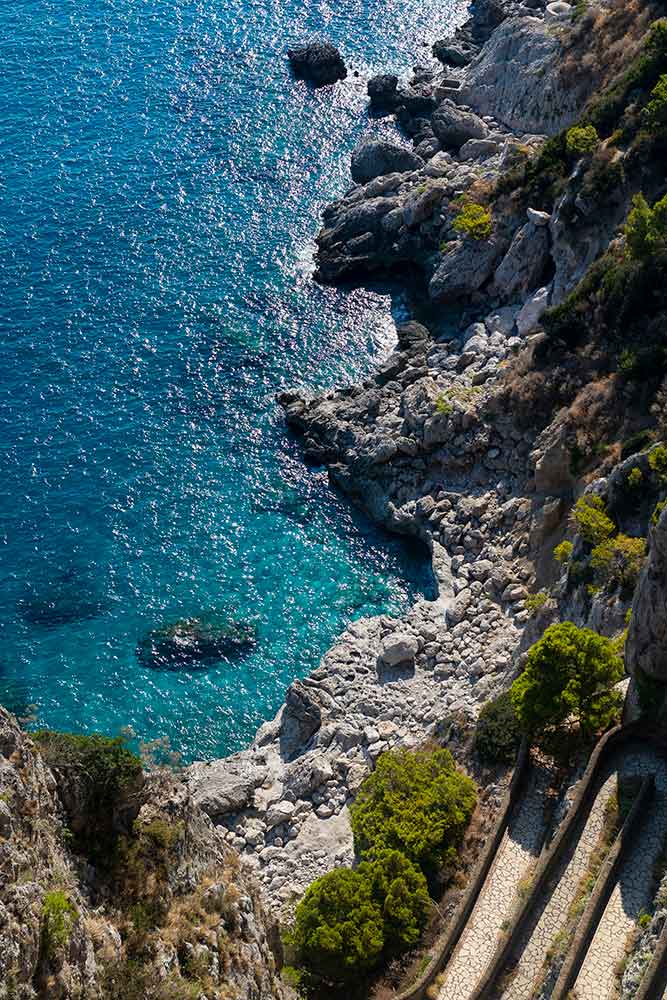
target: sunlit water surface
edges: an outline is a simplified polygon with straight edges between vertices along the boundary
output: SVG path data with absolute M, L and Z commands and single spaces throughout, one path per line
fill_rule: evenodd
M 2 526 L 0 534 L 0 700 L 21 714 L 34 703 L 38 724 L 72 730 L 114 732 L 129 724 L 143 740 L 165 735 L 186 758 L 218 756 L 247 744 L 258 724 L 275 713 L 291 680 L 310 671 L 339 631 L 355 617 L 401 610 L 431 583 L 423 555 L 380 533 L 330 490 L 323 470 L 306 470 L 273 402 L 276 391 L 297 384 L 320 387 L 357 379 L 390 347 L 405 304 L 382 289 L 347 292 L 317 287 L 310 278 L 313 241 L 322 205 L 348 186 L 349 153 L 367 123 L 364 76 L 390 67 L 403 72 L 427 52 L 426 44 L 463 17 L 460 0 L 388 0 L 382 3 L 213 0 L 8 0 L 0 6 L 0 317 L 3 351 L 0 415 Z M 221 607 L 257 625 L 258 645 L 249 657 L 200 670 L 158 671 L 139 666 L 135 647 L 150 628 Z M 284 55 L 288 42 L 321 32 L 339 42 L 357 77 L 317 93 L 290 78 Z

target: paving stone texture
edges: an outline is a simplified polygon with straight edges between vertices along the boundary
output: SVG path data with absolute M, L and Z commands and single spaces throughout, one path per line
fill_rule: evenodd
M 518 961 L 510 980 L 501 995 L 504 1000 L 528 1000 L 541 981 L 544 971 L 544 959 L 549 947 L 566 921 L 569 908 L 575 897 L 577 888 L 587 868 L 590 857 L 597 844 L 603 827 L 605 810 L 609 797 L 616 791 L 616 775 L 614 771 L 606 773 L 577 842 L 568 848 L 549 887 L 550 891 L 542 899 L 517 949 Z
M 448 965 L 438 994 L 439 1000 L 467 1000 L 491 958 L 504 922 L 510 917 L 517 900 L 517 885 L 528 874 L 540 851 L 545 832 L 545 793 L 549 783 L 550 773 L 541 767 L 533 771 L 530 782 L 512 817 L 483 890 L 474 908 L 452 959 Z
M 620 870 L 619 877 L 579 973 L 572 995 L 579 1000 L 611 1000 L 616 996 L 618 963 L 624 956 L 629 933 L 635 929 L 641 910 L 650 906 L 654 879 L 653 864 L 667 838 L 667 760 L 648 745 L 639 743 L 623 746 L 613 755 L 599 781 L 597 794 L 576 842 L 569 846 L 516 951 L 517 963 L 493 995 L 504 1000 L 530 1000 L 538 991 L 541 997 L 549 997 L 557 974 L 545 981 L 544 960 L 550 946 L 565 925 L 570 907 L 603 829 L 605 809 L 611 795 L 617 791 L 618 778 L 655 776 L 655 796 L 646 809 Z M 517 905 L 519 885 L 531 874 L 544 838 L 544 795 L 548 782 L 546 772 L 536 770 L 511 822 L 486 882 L 452 958 L 439 982 L 438 1000 L 468 1000 L 499 943 L 501 931 Z
M 619 878 L 595 934 L 575 984 L 577 1000 L 609 1000 L 616 995 L 616 967 L 624 956 L 628 935 L 635 929 L 641 910 L 650 907 L 654 883 L 653 864 L 661 850 L 667 833 L 667 762 L 648 748 L 634 747 L 622 759 L 621 774 L 642 774 L 653 773 L 655 777 L 655 796 L 647 809 L 619 872 Z

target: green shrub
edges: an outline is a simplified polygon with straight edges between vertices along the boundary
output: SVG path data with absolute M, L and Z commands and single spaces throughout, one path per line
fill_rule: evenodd
M 513 763 L 521 740 L 521 732 L 512 700 L 508 690 L 492 701 L 485 704 L 481 710 L 477 722 L 475 734 L 475 747 L 481 759 L 491 763 L 500 762 Z
M 622 443 L 621 452 L 621 459 L 624 460 L 634 454 L 641 452 L 651 443 L 652 438 L 650 430 L 645 429 L 632 434 Z
M 563 564 L 569 561 L 572 555 L 573 549 L 573 543 L 568 540 L 564 540 L 555 547 L 553 551 L 554 557 L 558 563 Z
M 648 456 L 649 465 L 652 471 L 657 475 L 660 480 L 667 480 L 667 447 L 660 445 L 653 449 Z
M 667 127 L 667 74 L 662 74 L 657 83 L 651 92 L 650 97 L 651 98 L 643 112 L 643 119 L 647 127 L 654 132 L 661 130 Z
M 625 227 L 626 244 L 631 257 L 640 262 L 646 262 L 657 256 L 662 258 L 667 252 L 667 195 L 658 201 L 651 209 L 642 193 L 634 196 L 631 209 Z
M 453 411 L 453 406 L 442 393 L 437 398 L 435 404 L 436 412 L 441 415 L 450 415 Z
M 370 860 L 360 863 L 358 870 L 370 883 L 373 897 L 381 908 L 383 919 L 384 953 L 388 958 L 415 946 L 426 923 L 431 903 L 428 893 L 426 880 L 421 870 L 399 851 L 381 851 Z
M 634 492 L 641 487 L 643 480 L 643 475 L 641 471 L 638 467 L 634 467 L 630 471 L 626 479 L 626 485 L 628 489 Z
M 467 202 L 455 217 L 452 224 L 454 229 L 461 234 L 467 235 L 476 240 L 486 240 L 492 233 L 492 220 L 490 210 L 482 205 L 472 202 Z
M 591 556 L 591 564 L 597 578 L 607 587 L 618 586 L 626 592 L 634 588 L 646 554 L 646 541 L 642 538 L 632 538 L 619 533 L 616 537 L 607 540 L 594 547 Z
M 563 340 L 568 346 L 574 346 L 588 333 L 590 325 L 591 302 L 599 293 L 600 288 L 615 263 L 609 255 L 603 255 L 599 260 L 595 261 L 575 288 L 559 305 L 548 308 L 541 318 L 542 326 L 551 338 Z
M 295 950 L 299 962 L 317 977 L 337 982 L 346 982 L 372 970 L 380 961 L 384 945 L 382 909 L 374 898 L 370 881 L 357 871 L 346 869 L 335 869 L 315 881 L 308 889 L 302 901 L 297 906 L 293 931 L 288 936 L 288 942 Z
M 45 893 L 42 908 L 41 945 L 44 953 L 47 957 L 51 957 L 68 945 L 73 925 L 78 915 L 77 909 L 66 894 L 58 890 Z
M 658 502 L 655 507 L 651 517 L 651 523 L 654 527 L 657 524 L 663 511 L 667 505 L 667 499 Z
M 168 975 L 166 979 L 159 979 L 154 967 L 134 959 L 119 959 L 105 967 L 102 976 L 102 995 L 105 1000 L 195 1000 L 202 995 L 202 987 L 198 983 L 185 981 L 175 974 Z
M 443 863 L 452 862 L 472 813 L 476 799 L 476 789 L 472 780 L 456 768 L 452 756 L 446 749 L 431 751 L 394 750 L 381 755 L 378 759 L 375 771 L 364 780 L 351 810 L 351 823 L 358 852 L 362 855 L 386 849 L 398 849 L 425 871 L 433 870 Z
M 662 19 L 653 22 L 642 50 L 617 82 L 591 102 L 586 118 L 603 134 L 608 134 L 617 127 L 626 108 L 635 92 L 640 91 L 647 93 L 655 86 L 661 76 L 667 69 L 667 22 Z
M 590 125 L 574 126 L 568 129 L 566 133 L 566 148 L 569 155 L 574 156 L 580 156 L 593 153 L 599 145 L 599 136 L 595 127 Z
M 184 836 L 184 825 L 182 821 L 168 823 L 159 817 L 149 822 L 135 820 L 129 835 L 121 835 L 116 843 L 112 858 L 114 868 L 113 875 L 120 903 L 128 909 L 134 928 L 139 931 L 144 931 L 161 924 L 168 908 L 164 894 L 161 889 L 167 883 L 174 849 Z
M 636 377 L 638 365 L 638 356 L 636 351 L 625 348 L 620 353 L 618 361 L 618 370 L 629 378 Z
M 548 600 L 548 594 L 544 591 L 539 591 L 526 597 L 523 602 L 524 608 L 532 614 L 537 613 L 540 609 L 544 607 Z
M 349 983 L 374 969 L 380 961 L 389 959 L 416 945 L 427 919 L 430 903 L 425 879 L 421 871 L 398 850 L 379 851 L 355 870 L 337 869 L 316 880 L 309 888 L 296 910 L 294 926 L 286 941 L 294 950 L 299 964 L 303 966 L 313 981 L 326 980 L 336 983 Z
M 572 514 L 572 518 L 579 534 L 589 545 L 598 545 L 614 534 L 616 526 L 607 513 L 603 500 L 598 496 L 591 494 L 585 494 L 576 501 Z
M 539 734 L 542 739 L 547 731 L 563 727 L 572 720 L 578 724 L 583 735 L 589 737 L 607 728 L 615 717 L 620 705 L 620 696 L 611 689 L 622 678 L 623 663 L 615 652 L 611 641 L 586 628 L 579 628 L 569 621 L 548 627 L 541 639 L 532 646 L 528 653 L 526 669 L 511 687 L 511 697 L 521 729 L 533 738 Z
M 42 730 L 32 735 L 46 763 L 63 774 L 63 797 L 66 805 L 72 797 L 72 814 L 68 818 L 75 848 L 85 853 L 93 860 L 107 855 L 114 836 L 115 811 L 126 804 L 144 783 L 141 760 L 128 749 L 124 738 L 110 738 L 98 734 L 84 735 Z

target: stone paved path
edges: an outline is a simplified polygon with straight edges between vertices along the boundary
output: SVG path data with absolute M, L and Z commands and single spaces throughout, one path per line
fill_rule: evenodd
M 508 919 L 517 900 L 517 885 L 526 874 L 539 854 L 545 832 L 545 795 L 550 775 L 542 767 L 534 771 L 529 785 L 512 817 L 491 870 L 454 954 L 446 969 L 437 1000 L 467 1000 L 493 954 L 504 921 Z
M 608 1000 L 613 996 L 616 982 L 615 970 L 618 962 L 623 958 L 628 935 L 635 927 L 641 910 L 650 906 L 654 879 L 653 864 L 661 849 L 667 832 L 667 761 L 659 757 L 649 748 L 634 747 L 628 750 L 621 761 L 620 774 L 655 774 L 655 795 L 619 872 L 619 880 L 613 891 L 576 981 L 575 989 L 578 1000 Z
M 501 995 L 504 1000 L 529 1000 L 533 991 L 542 979 L 544 957 L 557 934 L 565 923 L 569 908 L 575 896 L 577 887 L 586 870 L 590 856 L 597 844 L 603 827 L 605 808 L 610 796 L 616 789 L 616 773 L 610 768 L 604 779 L 576 844 L 570 847 L 554 876 L 551 893 L 545 896 L 517 949 L 519 959 L 511 977 Z

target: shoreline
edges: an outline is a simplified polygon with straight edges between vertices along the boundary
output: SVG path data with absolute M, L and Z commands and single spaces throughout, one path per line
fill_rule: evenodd
M 414 747 L 452 727 L 457 719 L 473 719 L 480 705 L 506 688 L 513 677 L 530 617 L 522 604 L 534 575 L 531 551 L 549 545 L 563 508 L 558 500 L 546 505 L 529 467 L 536 435 L 530 430 L 518 434 L 511 414 L 497 414 L 492 425 L 482 410 L 494 400 L 503 365 L 528 339 L 530 327 L 517 337 L 516 320 L 530 297 L 519 281 L 513 306 L 503 306 L 496 296 L 483 323 L 464 323 L 461 348 L 432 340 L 428 330 L 413 321 L 398 328 L 398 346 L 363 383 L 308 399 L 295 392 L 281 394 L 288 425 L 304 439 L 304 459 L 327 465 L 332 484 L 386 530 L 418 537 L 429 548 L 438 594 L 434 601 L 419 599 L 399 620 L 383 616 L 353 622 L 305 679 L 293 681 L 275 718 L 260 727 L 250 747 L 229 757 L 190 765 L 186 773 L 193 796 L 257 877 L 271 906 L 287 913 L 313 879 L 336 866 L 353 864 L 354 854 L 347 807 L 380 753 L 395 746 Z M 412 208 L 412 191 L 429 178 L 441 193 L 501 172 L 504 154 L 520 139 L 505 131 L 491 158 L 457 160 L 447 152 L 434 153 L 414 175 L 395 175 L 352 188 L 353 213 L 360 196 L 382 201 L 385 180 L 407 186 L 406 208 Z M 318 240 L 320 265 L 328 252 L 326 233 L 332 214 L 347 212 L 350 193 L 324 211 L 325 230 Z M 460 296 L 460 317 L 485 311 L 473 287 Z M 449 413 L 430 417 L 441 388 L 455 395 Z M 480 29 L 487 38 L 478 61 L 493 48 L 499 32 Z M 539 35 L 543 25 L 531 10 L 523 17 Z M 398 423 L 412 427 L 413 440 L 397 434 Z M 510 241 L 501 236 L 497 254 L 507 251 Z M 500 128 L 489 115 L 486 129 Z M 535 536 L 533 545 L 526 537 L 529 524 Z

